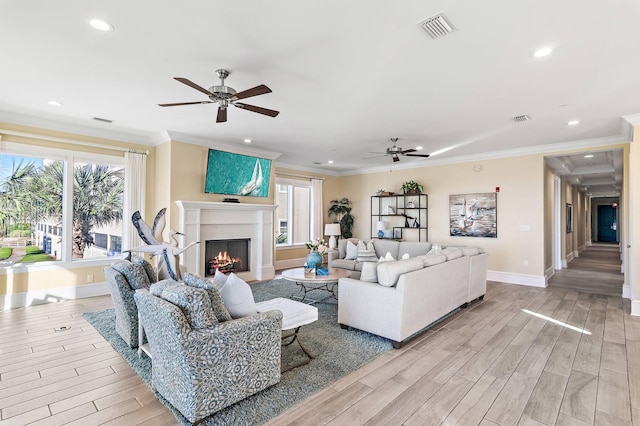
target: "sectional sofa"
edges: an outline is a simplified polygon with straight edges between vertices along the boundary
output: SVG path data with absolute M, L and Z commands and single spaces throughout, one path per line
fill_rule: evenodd
M 397 348 L 442 318 L 461 307 L 465 308 L 469 302 L 483 298 L 486 290 L 488 255 L 476 247 L 447 247 L 431 250 L 433 246 L 428 242 L 401 242 L 390 240 L 374 240 L 361 243 L 360 256 L 354 257 L 352 245 L 347 246 L 349 240 L 340 240 L 337 251 L 329 254 L 329 267 L 353 270 L 352 277 L 339 279 L 338 321 L 343 328 L 352 327 L 390 339 Z M 385 258 L 389 261 L 380 262 L 374 261 L 374 255 L 376 259 Z M 349 239 L 356 245 L 359 240 Z M 369 254 L 373 247 L 375 255 Z

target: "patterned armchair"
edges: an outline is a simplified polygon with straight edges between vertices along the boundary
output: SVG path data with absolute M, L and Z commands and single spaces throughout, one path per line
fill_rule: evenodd
M 191 422 L 196 422 L 220 410 L 278 382 L 280 378 L 282 312 L 271 311 L 242 318 L 218 322 L 210 310 L 210 303 L 205 290 L 185 285 L 176 285 L 168 298 L 166 288 L 171 285 L 162 280 L 149 290 L 136 290 L 135 297 L 152 355 L 152 386 Z
M 156 279 L 155 272 L 153 268 L 144 258 L 136 256 L 132 256 L 131 261 L 125 260 L 119 260 L 115 262 L 109 267 L 104 268 L 105 277 L 108 284 L 113 301 L 116 319 L 116 331 L 131 348 L 138 348 L 138 312 L 134 297 L 135 290 L 141 288 L 148 288 Z

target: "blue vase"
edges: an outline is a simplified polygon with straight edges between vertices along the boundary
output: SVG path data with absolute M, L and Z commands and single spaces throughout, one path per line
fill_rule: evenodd
M 319 252 L 315 251 L 313 251 L 308 254 L 306 261 L 306 264 L 308 268 L 316 268 L 321 267 L 322 263 L 322 257 Z

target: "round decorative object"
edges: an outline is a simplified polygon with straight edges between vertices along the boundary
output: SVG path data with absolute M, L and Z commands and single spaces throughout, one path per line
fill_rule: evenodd
M 476 164 L 473 166 L 473 170 L 476 172 L 480 172 L 483 168 L 481 164 Z
M 383 238 L 384 236 L 384 232 L 381 230 L 378 231 L 378 236 L 379 238 Z
M 307 268 L 316 268 L 321 267 L 322 263 L 322 257 L 319 252 L 315 251 L 313 251 L 308 254 L 306 261 Z

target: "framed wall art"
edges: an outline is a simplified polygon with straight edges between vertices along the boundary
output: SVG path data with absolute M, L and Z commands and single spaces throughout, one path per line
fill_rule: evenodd
M 450 195 L 449 207 L 450 211 L 450 236 L 456 236 L 497 238 L 497 193 L 472 193 L 470 194 L 460 194 Z
M 220 194 L 265 197 L 268 197 L 270 175 L 271 173 L 271 160 L 211 149 L 209 149 L 205 182 L 205 193 L 216 193 Z

